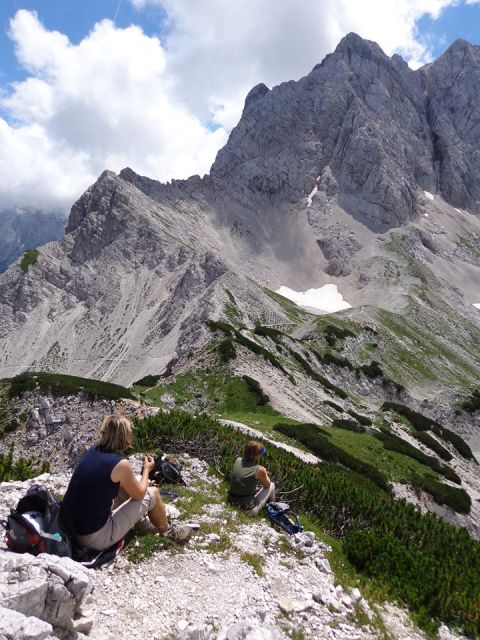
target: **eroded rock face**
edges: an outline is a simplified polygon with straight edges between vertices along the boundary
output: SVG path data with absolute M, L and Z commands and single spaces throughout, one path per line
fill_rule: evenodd
M 46 640 L 55 629 L 65 632 L 73 632 L 75 627 L 74 619 L 82 618 L 81 606 L 93 588 L 93 572 L 84 568 L 73 560 L 45 554 L 34 557 L 29 554 L 17 554 L 3 550 L 0 555 L 0 607 L 13 612 L 0 617 L 0 633 L 12 638 L 28 640 Z
M 341 41 L 336 50 L 299 82 L 286 82 L 268 92 L 260 84 L 247 97 L 242 118 L 230 137 L 228 143 L 219 153 L 210 173 L 217 189 L 230 189 L 239 200 L 250 206 L 259 206 L 267 199 L 288 199 L 293 202 L 308 195 L 320 175 L 328 167 L 338 184 L 339 204 L 354 215 L 361 216 L 375 225 L 398 226 L 415 217 L 419 212 L 418 188 L 434 193 L 439 192 L 453 205 L 477 210 L 479 160 L 477 152 L 479 134 L 476 106 L 480 89 L 480 48 L 458 40 L 445 54 L 430 66 L 413 72 L 399 56 L 389 57 L 374 43 L 351 33 Z

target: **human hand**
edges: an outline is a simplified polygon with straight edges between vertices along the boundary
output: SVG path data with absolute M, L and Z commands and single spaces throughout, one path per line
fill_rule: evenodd
M 144 468 L 146 468 L 150 474 L 151 469 L 152 471 L 155 465 L 155 462 L 153 457 L 149 455 L 146 455 L 144 458 Z

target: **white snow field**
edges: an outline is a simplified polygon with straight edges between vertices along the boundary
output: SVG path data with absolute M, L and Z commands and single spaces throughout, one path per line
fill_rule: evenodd
M 434 195 L 427 191 L 424 191 L 425 196 L 429 199 L 433 201 L 434 199 Z
M 333 284 L 328 284 L 316 289 L 310 289 L 304 292 L 297 292 L 283 285 L 275 292 L 294 302 L 299 306 L 312 311 L 318 311 L 326 313 L 331 313 L 345 309 L 351 308 L 351 304 L 344 300 L 343 296 L 338 290 L 337 285 Z
M 479 309 L 480 309 L 480 303 L 473 303 L 473 306 Z

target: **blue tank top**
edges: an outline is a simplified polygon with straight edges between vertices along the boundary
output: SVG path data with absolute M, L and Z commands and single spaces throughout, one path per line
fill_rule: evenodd
M 112 470 L 123 458 L 117 453 L 103 449 L 98 445 L 94 445 L 83 456 L 73 474 L 63 501 L 62 507 L 65 511 L 76 534 L 81 535 L 87 535 L 99 531 L 107 521 L 112 510 L 113 499 L 118 495 L 119 483 L 113 483 L 110 477 Z

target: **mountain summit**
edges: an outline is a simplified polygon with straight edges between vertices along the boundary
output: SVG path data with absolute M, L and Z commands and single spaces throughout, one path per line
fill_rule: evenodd
M 28 368 L 79 374 L 128 384 L 141 377 L 178 367 L 212 339 L 204 321 L 234 313 L 237 323 L 250 328 L 267 318 L 276 325 L 292 321 L 292 314 L 274 291 L 283 285 L 299 293 L 334 284 L 348 301 L 339 308 L 369 306 L 408 313 L 410 319 L 452 343 L 470 363 L 478 335 L 478 283 L 480 260 L 477 250 L 480 177 L 479 142 L 480 48 L 458 40 L 435 62 L 413 72 L 399 56 L 387 57 L 377 45 L 350 33 L 325 60 L 298 82 L 286 82 L 270 90 L 261 83 L 248 93 L 242 117 L 217 157 L 209 175 L 161 184 L 126 168 L 118 176 L 106 170 L 73 206 L 64 238 L 41 248 L 30 260 L 15 263 L 0 278 L 0 340 L 2 376 L 11 376 Z

